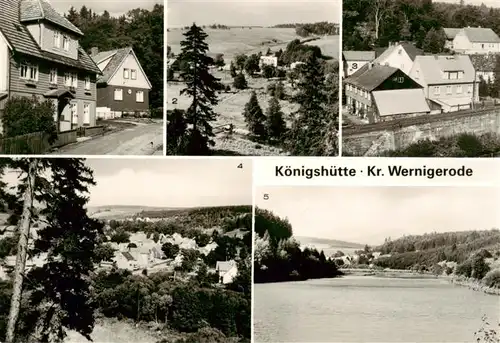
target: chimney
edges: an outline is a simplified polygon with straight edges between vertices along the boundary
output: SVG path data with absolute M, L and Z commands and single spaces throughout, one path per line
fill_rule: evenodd
M 96 56 L 99 52 L 99 49 L 96 47 L 92 47 L 91 50 L 91 55 L 92 57 Z

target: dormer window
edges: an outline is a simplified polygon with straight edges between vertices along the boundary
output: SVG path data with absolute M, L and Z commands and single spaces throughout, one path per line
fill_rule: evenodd
M 63 36 L 63 48 L 65 51 L 69 51 L 70 43 L 70 41 L 68 37 L 67 36 Z
M 137 71 L 135 69 L 131 69 L 131 78 L 132 80 L 136 80 L 137 78 Z
M 61 35 L 58 31 L 54 31 L 54 47 L 59 48 L 61 47 Z
M 130 70 L 126 68 L 124 68 L 123 71 L 123 78 L 125 79 L 129 79 L 130 76 L 129 75 Z

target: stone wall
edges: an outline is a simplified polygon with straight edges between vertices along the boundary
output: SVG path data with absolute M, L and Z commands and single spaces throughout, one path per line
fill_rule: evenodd
M 394 123 L 384 122 L 362 126 L 350 129 L 344 129 L 342 133 L 342 149 L 344 154 L 358 156 L 379 156 L 383 151 L 403 149 L 414 143 L 424 139 L 437 140 L 443 137 L 447 137 L 463 133 L 471 133 L 479 135 L 487 133 L 493 133 L 500 134 L 500 107 L 485 109 L 473 111 L 465 111 L 435 115 L 429 115 L 395 121 Z

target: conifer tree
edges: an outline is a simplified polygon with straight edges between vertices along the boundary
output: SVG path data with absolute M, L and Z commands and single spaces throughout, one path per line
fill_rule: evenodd
M 288 147 L 292 155 L 301 156 L 320 156 L 324 155 L 324 148 L 323 144 L 324 134 L 324 128 L 331 120 L 329 112 L 326 107 L 328 99 L 326 91 L 325 80 L 320 63 L 313 54 L 309 54 L 305 63 L 301 67 L 300 79 L 297 84 L 298 92 L 294 98 L 293 101 L 299 105 L 299 110 L 295 113 L 288 141 Z
M 237 89 L 245 89 L 248 87 L 246 79 L 243 73 L 238 73 L 234 78 L 233 82 L 233 86 Z
M 252 92 L 249 102 L 245 106 L 244 110 L 243 115 L 247 124 L 250 133 L 260 139 L 264 138 L 266 134 L 266 129 L 264 124 L 266 120 L 266 118 L 259 104 L 256 93 Z
M 283 116 L 284 116 L 282 111 L 278 100 L 276 97 L 272 97 L 269 101 L 269 104 L 266 113 L 266 129 L 268 138 L 272 140 L 281 141 L 286 131 L 286 125 Z
M 188 126 L 187 133 L 187 141 L 185 155 L 208 155 L 210 151 L 209 147 L 215 145 L 213 139 L 214 135 L 211 122 L 216 120 L 217 115 L 213 110 L 213 106 L 217 105 L 218 101 L 216 90 L 220 88 L 219 80 L 212 75 L 209 70 L 209 66 L 214 64 L 213 59 L 207 55 L 208 45 L 205 41 L 208 36 L 201 28 L 193 24 L 188 31 L 184 33 L 185 38 L 181 43 L 182 50 L 178 57 L 179 60 L 185 61 L 189 66 L 181 71 L 181 78 L 185 80 L 186 86 L 180 93 L 181 95 L 185 94 L 192 98 L 192 102 L 185 114 Z

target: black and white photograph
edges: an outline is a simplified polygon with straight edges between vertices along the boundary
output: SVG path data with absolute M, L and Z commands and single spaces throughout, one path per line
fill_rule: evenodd
M 394 186 L 380 187 L 259 186 L 255 190 L 254 265 L 254 342 L 420 342 L 466 342 L 492 343 L 500 340 L 500 219 L 498 215 L 499 189 L 492 187 L 398 187 Z
M 252 173 L 251 161 L 191 159 L 173 160 L 163 159 L 139 159 L 2 158 L 0 164 L 0 341 L 8 343 L 60 342 L 65 343 L 99 342 L 116 343 L 129 342 L 152 343 L 250 343 L 251 327 Z
M 283 0 L 255 1 L 214 1 L 170 0 L 167 4 L 167 155 L 294 156 L 338 156 L 339 100 L 340 1 L 287 1 Z
M 164 0 L 128 1 L 123 2 L 68 0 L 0 0 L 0 113 L 1 117 L 0 154 L 9 155 L 27 154 L 88 155 L 164 155 L 163 94 L 164 34 Z
M 425 0 L 421 1 L 393 0 L 343 0 L 342 38 L 342 156 L 422 157 L 500 157 L 500 140 L 498 123 L 500 91 L 500 2 L 491 0 Z

